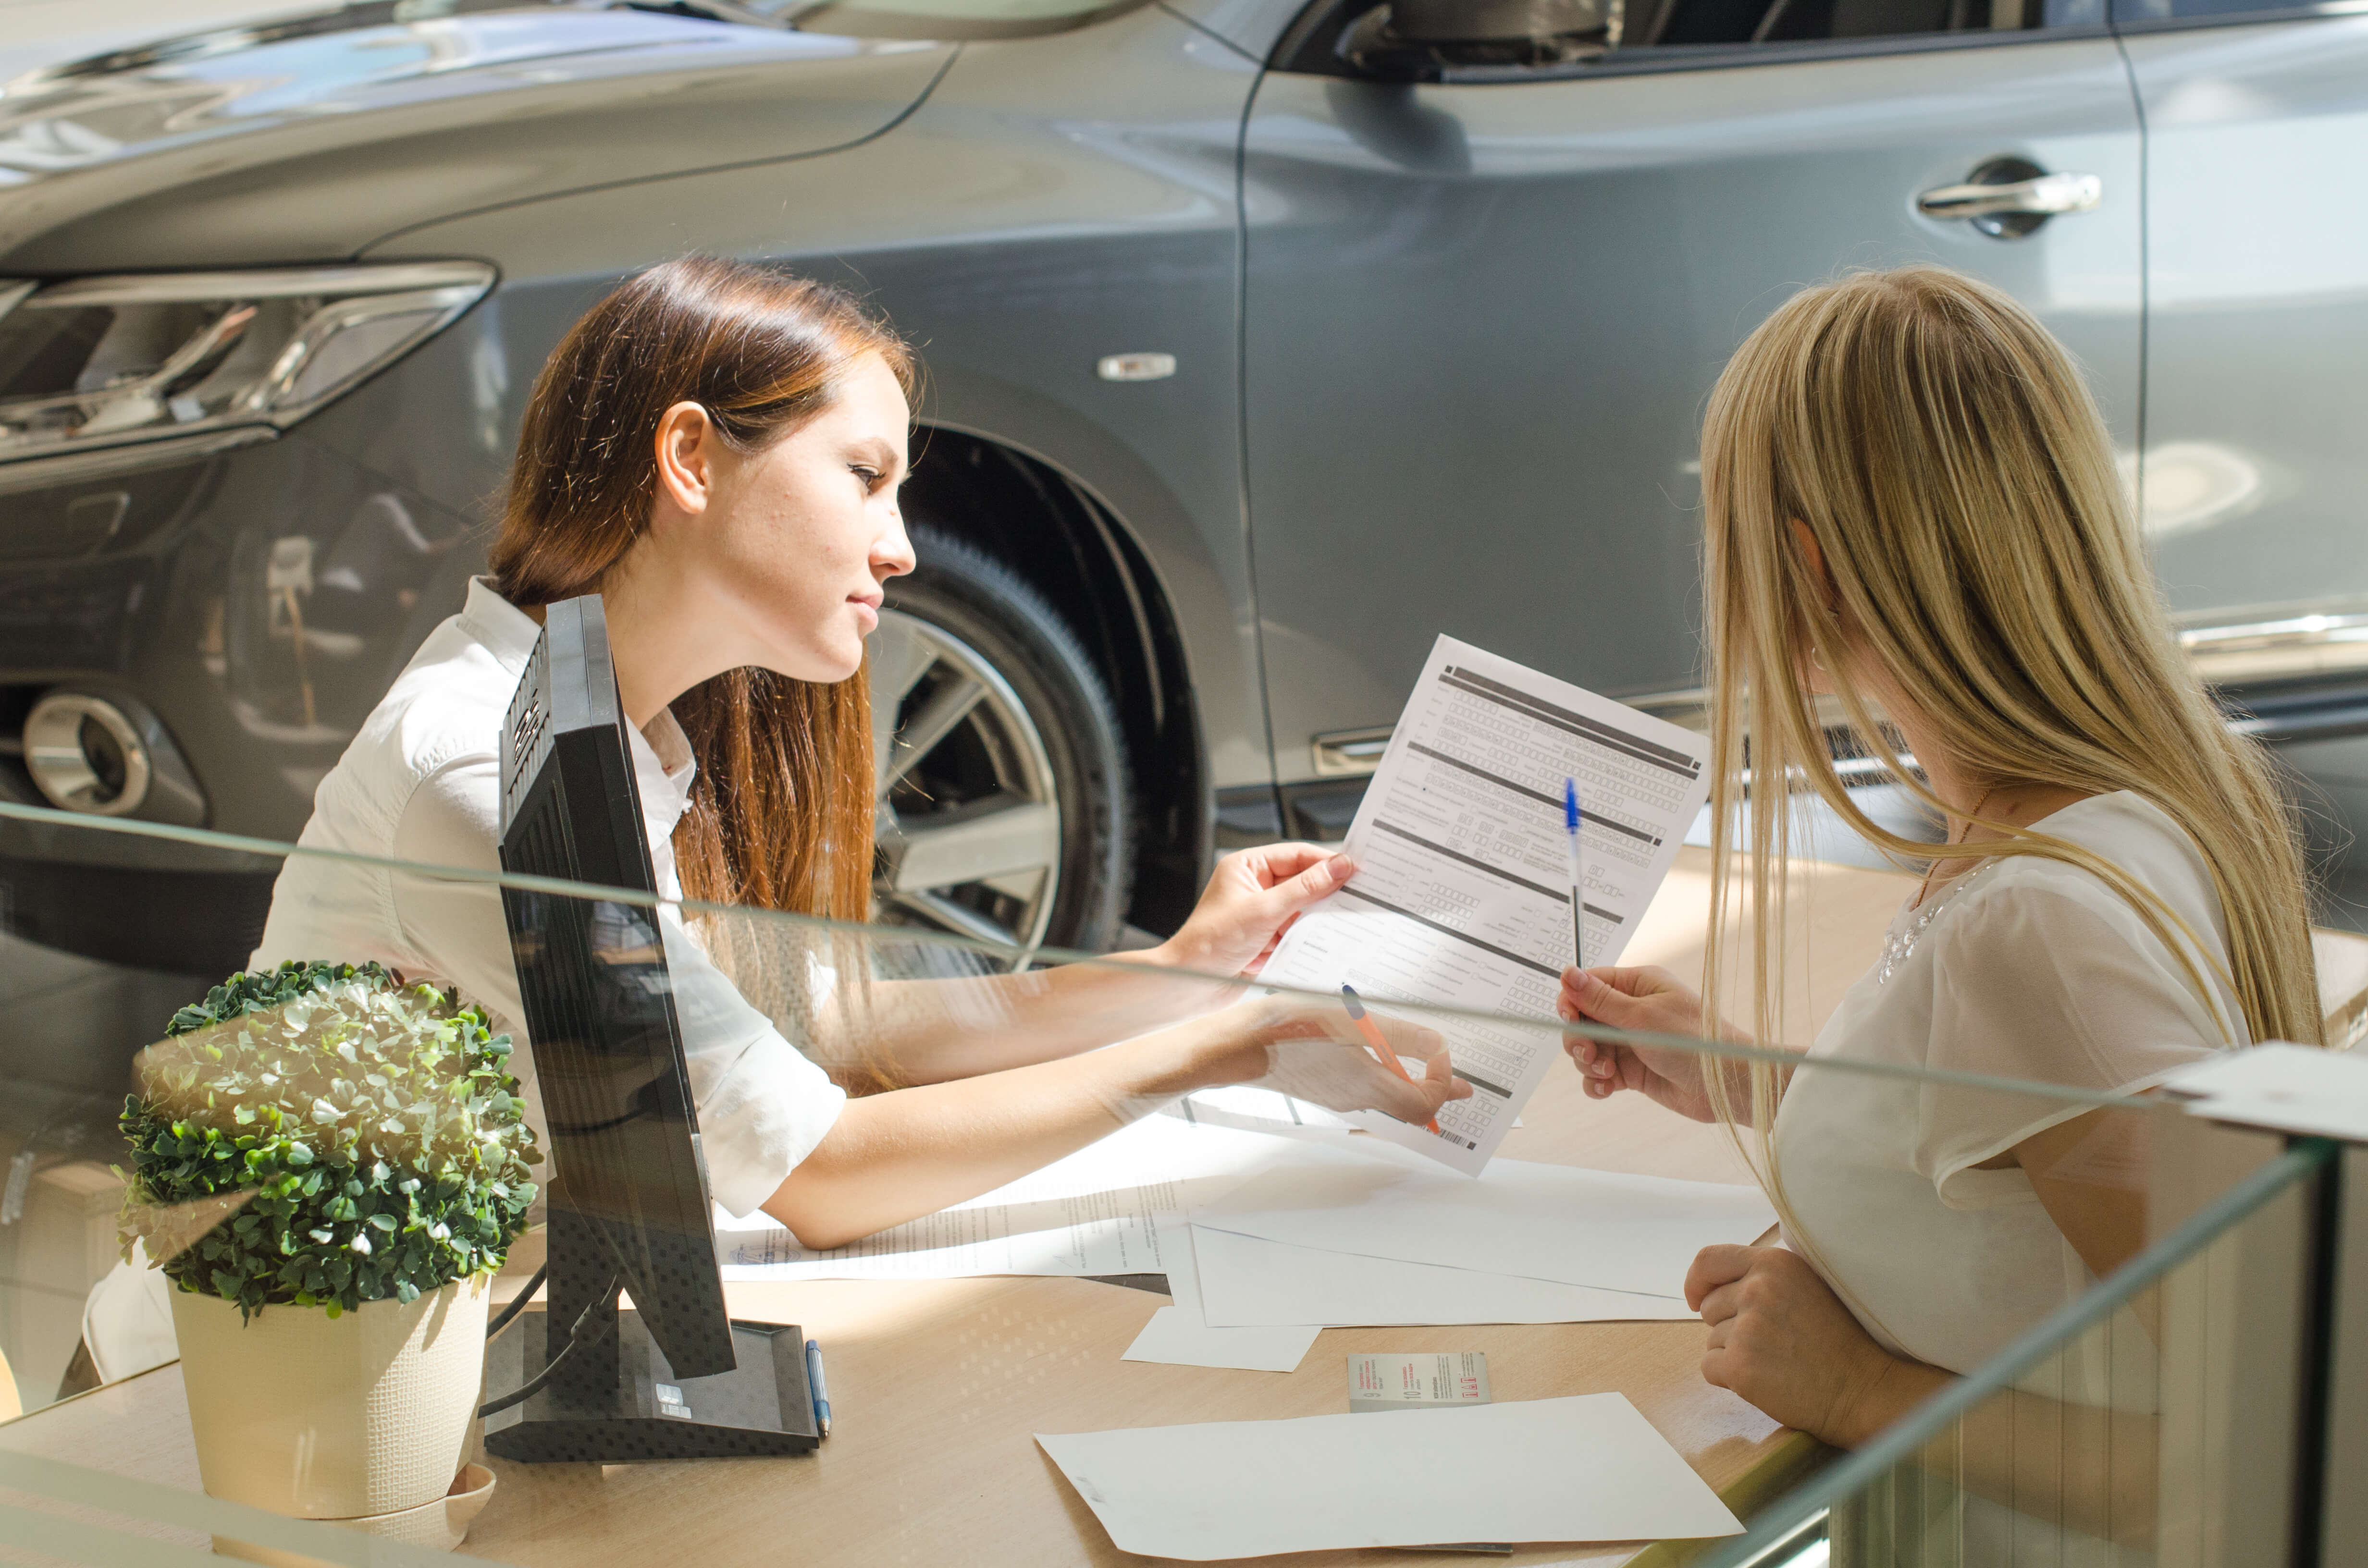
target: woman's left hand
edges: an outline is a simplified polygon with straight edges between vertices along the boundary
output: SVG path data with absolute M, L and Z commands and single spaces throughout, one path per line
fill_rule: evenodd
M 1933 1370 L 1892 1356 L 1874 1341 L 1806 1260 L 1784 1247 L 1721 1245 L 1702 1249 L 1688 1272 L 1685 1299 L 1712 1327 L 1701 1369 L 1706 1381 L 1730 1390 L 1777 1421 L 1840 1447 L 1855 1447 L 1889 1424 L 1894 1392 L 1921 1397 L 1901 1385 L 1923 1381 L 1912 1374 Z
M 1198 972 L 1230 976 L 1257 974 L 1287 926 L 1301 911 L 1336 891 L 1355 873 L 1350 858 L 1305 843 L 1282 843 L 1241 850 L 1220 860 L 1192 915 L 1158 952 L 1165 960 Z

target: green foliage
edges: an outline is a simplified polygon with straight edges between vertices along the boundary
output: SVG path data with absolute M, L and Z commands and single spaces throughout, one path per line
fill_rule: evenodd
M 247 1316 L 266 1304 L 324 1305 L 332 1316 L 373 1300 L 404 1301 L 501 1263 L 536 1191 L 526 1167 L 541 1159 L 507 1066 L 509 1038 L 490 1036 L 483 1014 L 427 984 L 400 984 L 380 966 L 288 962 L 272 971 L 237 974 L 173 1018 L 167 1039 L 142 1054 L 140 1094 L 128 1098 L 120 1124 L 132 1147 L 122 1244 L 140 1238 L 180 1288 L 238 1302 Z

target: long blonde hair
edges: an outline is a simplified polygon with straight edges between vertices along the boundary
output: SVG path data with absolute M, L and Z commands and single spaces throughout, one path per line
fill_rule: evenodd
M 1783 995 L 1782 936 L 1791 797 L 1811 790 L 1867 842 L 1908 865 L 1934 860 L 1934 846 L 1887 832 L 1846 790 L 1802 666 L 1813 659 L 1827 675 L 1856 744 L 1935 813 L 1946 809 L 1912 770 L 1849 670 L 1855 647 L 1929 723 L 1932 740 L 1981 783 L 2045 782 L 2095 793 L 2129 790 L 2163 810 L 2190 835 L 2212 875 L 2227 926 L 2228 960 L 2126 871 L 2078 844 L 2000 822 L 1972 819 L 2003 836 L 1980 853 L 2057 860 L 2098 876 L 2179 959 L 2209 1012 L 2223 1015 L 2203 967 L 2230 986 L 2251 1040 L 2321 1040 L 2304 874 L 2294 816 L 2260 745 L 2233 735 L 2174 641 L 2095 404 L 2068 355 L 2022 307 L 1998 290 L 1939 267 L 1857 274 L 1797 293 L 1751 335 L 1723 372 L 1708 405 L 1702 446 L 1713 758 L 1713 864 L 1704 994 L 1714 998 L 1743 949 L 1759 1040 L 1779 1040 Z M 1735 1106 L 1726 1073 L 1705 1058 L 1706 1085 L 1723 1120 L 1759 1133 L 1749 1156 L 1783 1211 L 1770 1141 L 1777 1074 L 1753 1063 L 1748 1108 Z M 1795 538 L 1795 519 L 1815 538 L 1830 578 L 1828 590 Z M 1747 851 L 1736 866 L 1737 815 L 1749 818 Z

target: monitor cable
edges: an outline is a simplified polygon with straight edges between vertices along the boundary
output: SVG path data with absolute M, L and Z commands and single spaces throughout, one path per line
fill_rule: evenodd
M 548 1263 L 538 1268 L 514 1298 L 489 1324 L 484 1335 L 488 1341 L 496 1336 L 520 1314 L 545 1282 L 548 1273 Z
M 600 1321 L 603 1307 L 612 1306 L 620 1278 L 612 1273 L 608 1283 L 585 1308 L 569 1331 L 567 1343 L 560 1347 L 539 1374 L 511 1392 L 480 1406 L 477 1415 L 482 1419 L 527 1401 L 549 1384 L 568 1357 L 581 1346 L 598 1342 L 614 1328 L 617 1319 L 612 1312 Z

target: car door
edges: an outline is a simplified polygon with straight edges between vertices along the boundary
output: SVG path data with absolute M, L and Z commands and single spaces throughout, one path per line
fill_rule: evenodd
M 2142 515 L 2167 592 L 2205 672 L 2289 732 L 2368 712 L 2368 230 L 2356 195 L 2368 149 L 2368 18 L 2338 6 L 2266 12 L 2241 0 L 2117 0 L 2116 12 L 2147 121 L 2148 354 Z
M 1356 50 L 1364 0 L 1302 17 L 1258 87 L 1245 130 L 1245 358 L 1247 472 L 1263 652 L 1276 756 L 1292 831 L 1336 837 L 1434 636 L 1443 631 L 1593 688 L 1676 705 L 1698 683 L 1699 422 L 1704 395 L 1737 342 L 1792 290 L 1846 268 L 1935 260 L 1998 283 L 2029 304 L 2084 362 L 2119 443 L 2135 444 L 2141 344 L 2140 131 L 2129 79 L 2097 1 L 1887 0 L 1628 0 L 1620 38 L 1550 64 L 1432 62 L 1431 80 L 1372 81 Z M 2033 210 L 1975 217 L 1948 189 L 1977 179 L 2012 187 L 1986 204 Z

